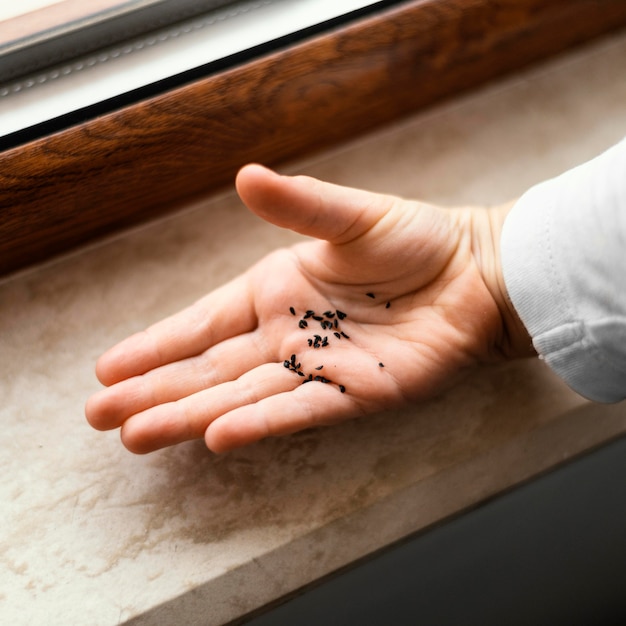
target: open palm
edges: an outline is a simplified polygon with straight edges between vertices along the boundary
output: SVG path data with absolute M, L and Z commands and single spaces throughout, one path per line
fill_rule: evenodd
M 141 453 L 202 436 L 210 449 L 220 452 L 264 438 L 331 423 L 432 396 L 451 383 L 462 369 L 518 349 L 511 340 L 509 313 L 498 280 L 496 212 L 477 209 L 444 210 L 432 206 L 333 185 L 305 177 L 283 177 L 254 164 L 241 170 L 236 183 L 241 197 L 254 212 L 270 222 L 316 238 L 268 255 L 245 273 L 179 313 L 123 341 L 99 358 L 97 375 L 106 388 L 90 398 L 85 409 L 89 422 L 97 429 L 121 428 L 122 441 L 132 451 Z

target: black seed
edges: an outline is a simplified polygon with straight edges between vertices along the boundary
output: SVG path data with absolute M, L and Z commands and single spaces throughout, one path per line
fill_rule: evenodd
M 295 316 L 296 314 L 294 307 L 290 307 L 289 309 L 291 313 L 291 314 Z
M 337 328 L 338 328 L 338 321 L 336 318 L 334 321 L 334 327 Z
M 302 380 L 302 384 L 304 384 L 312 381 L 310 380 L 312 379 L 307 379 L 303 381 Z
M 373 299 L 375 298 L 375 296 L 372 292 L 368 292 L 367 294 L 366 292 L 366 296 Z
M 346 332 L 341 331 L 341 335 L 345 338 L 350 339 L 350 336 L 345 333 Z
M 308 379 L 309 381 L 313 380 L 313 375 L 311 374 L 309 374 Z
M 299 327 L 302 328 L 306 328 L 308 327 L 308 323 L 303 319 L 302 318 L 299 322 Z
M 296 356 L 297 355 L 293 354 L 291 356 L 291 363 L 294 364 L 295 364 Z
M 309 338 L 308 340 L 307 338 L 308 346 L 310 347 L 312 345 L 313 341 Z
M 383 363 L 381 362 L 378 363 L 379 367 L 383 368 L 384 367 L 385 367 Z
M 324 311 L 324 316 L 330 319 L 334 318 L 336 314 L 331 311 L 326 311 L 325 313 Z
M 341 385 L 339 385 L 339 389 L 341 393 L 344 393 L 346 389 L 345 390 L 345 386 Z
M 328 346 L 328 341 L 327 337 L 324 337 L 324 338 L 321 345 L 322 345 L 322 347 Z
M 342 320 L 347 317 L 347 314 L 339 310 L 336 311 L 337 317 L 341 320 Z
M 299 371 L 297 371 L 297 373 L 299 376 L 303 377 L 306 375 L 303 372 Z
M 321 366 L 314 368 L 317 370 L 321 370 L 323 367 L 323 365 L 319 365 Z
M 318 321 L 322 321 L 323 319 L 323 317 L 322 316 L 314 315 L 312 316 L 314 320 Z
M 283 364 L 285 368 L 289 368 L 290 366 L 290 362 L 287 360 L 285 360 Z
M 341 339 L 341 334 L 338 332 L 334 332 L 333 334 L 339 339 Z
M 391 303 L 392 302 L 388 301 L 385 306 L 385 308 L 388 308 L 386 309 L 390 308 L 391 304 Z
M 304 316 L 304 319 L 307 319 L 314 315 L 314 311 L 311 310 L 307 310 Z

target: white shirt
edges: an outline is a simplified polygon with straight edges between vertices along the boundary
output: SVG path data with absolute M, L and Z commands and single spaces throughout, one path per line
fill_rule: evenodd
M 535 186 L 523 195 L 507 216 L 501 238 L 501 251 L 504 279 L 511 300 L 532 338 L 534 347 L 547 364 L 576 391 L 589 399 L 602 402 L 616 402 L 626 398 L 626 139 L 598 157 L 558 177 Z

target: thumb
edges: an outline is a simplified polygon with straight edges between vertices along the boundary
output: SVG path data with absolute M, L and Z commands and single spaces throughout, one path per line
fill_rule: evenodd
M 387 196 L 327 183 L 307 176 L 282 176 L 260 165 L 250 164 L 240 170 L 236 179 L 236 188 L 243 202 L 258 216 L 275 225 L 293 230 L 301 234 L 325 240 L 335 244 L 346 243 L 355 239 L 367 231 L 390 210 L 394 199 Z

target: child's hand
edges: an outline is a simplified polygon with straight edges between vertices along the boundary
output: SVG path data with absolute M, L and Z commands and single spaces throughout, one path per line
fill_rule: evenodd
M 498 250 L 500 227 L 507 210 L 458 209 L 449 210 L 329 184 L 305 177 L 283 177 L 253 164 L 241 170 L 236 183 L 241 198 L 255 213 L 272 223 L 318 239 L 272 253 L 243 274 L 185 310 L 129 338 L 105 353 L 97 363 L 97 377 L 108 387 L 91 397 L 85 410 L 90 424 L 98 429 L 121 428 L 122 441 L 131 451 L 143 453 L 204 435 L 207 446 L 218 453 L 267 437 L 332 423 L 433 396 L 453 382 L 460 371 L 476 363 L 532 353 L 529 338 L 506 299 L 501 276 Z

